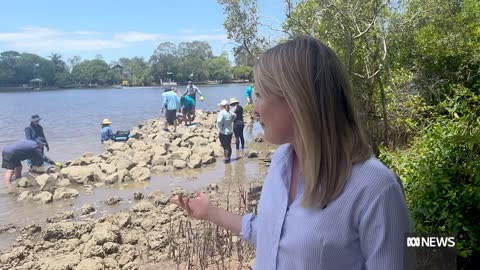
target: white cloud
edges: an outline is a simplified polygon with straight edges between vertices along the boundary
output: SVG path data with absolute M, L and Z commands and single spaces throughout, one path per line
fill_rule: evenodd
M 69 32 L 56 29 L 41 27 L 24 27 L 15 32 L 0 32 L 0 50 L 19 50 L 36 53 L 65 52 L 71 53 L 78 51 L 84 51 L 96 52 L 100 50 L 122 48 L 130 46 L 137 43 L 148 42 L 161 42 L 165 41 L 180 42 L 185 42 L 197 40 L 211 42 L 228 42 L 226 35 L 218 33 L 214 34 L 206 34 L 197 32 L 192 30 L 184 29 L 178 33 L 174 34 L 156 33 L 150 33 L 133 31 L 122 33 L 107 34 L 94 31 L 81 30 Z
M 73 34 L 82 36 L 86 36 L 101 35 L 101 33 L 94 31 L 82 30 L 78 30 L 80 31 L 76 31 L 72 32 Z
M 125 42 L 138 42 L 151 41 L 155 41 L 161 38 L 160 34 L 147 33 L 139 32 L 128 32 L 126 33 L 116 34 L 114 35 L 114 39 L 119 40 Z

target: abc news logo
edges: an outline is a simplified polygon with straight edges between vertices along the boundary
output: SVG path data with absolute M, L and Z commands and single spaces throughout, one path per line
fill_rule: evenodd
M 418 247 L 439 248 L 450 248 L 455 247 L 456 243 L 455 241 L 455 237 L 439 237 L 431 236 L 433 237 L 419 236 L 409 236 L 411 237 L 407 237 L 406 241 L 407 247 Z

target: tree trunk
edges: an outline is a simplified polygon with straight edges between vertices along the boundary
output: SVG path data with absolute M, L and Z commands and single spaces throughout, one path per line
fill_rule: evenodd
M 380 88 L 381 98 L 381 102 L 383 118 L 384 126 L 384 130 L 383 134 L 384 140 L 385 145 L 389 146 L 389 128 L 387 112 L 386 105 L 386 101 L 385 92 L 382 80 L 379 75 L 378 79 L 378 83 Z

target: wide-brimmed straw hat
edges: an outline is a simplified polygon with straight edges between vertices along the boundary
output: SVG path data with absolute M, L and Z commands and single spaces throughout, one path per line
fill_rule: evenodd
M 239 102 L 236 98 L 231 98 L 230 101 L 230 105 L 232 105 L 236 103 L 240 103 Z
M 104 125 L 108 125 L 112 123 L 109 119 L 103 119 L 102 123 L 100 124 Z

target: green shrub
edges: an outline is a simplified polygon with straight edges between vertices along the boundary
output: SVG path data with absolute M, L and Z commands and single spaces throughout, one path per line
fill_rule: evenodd
M 458 233 L 457 248 L 458 255 L 464 258 L 475 258 L 480 256 L 480 119 L 480 106 L 478 95 L 463 87 L 456 87 L 455 91 L 456 95 L 439 105 L 439 115 L 436 121 L 431 124 L 415 138 L 406 151 L 392 152 L 382 148 L 380 158 L 402 178 L 405 187 L 407 203 L 415 223 L 415 229 L 419 232 Z

